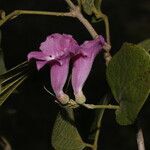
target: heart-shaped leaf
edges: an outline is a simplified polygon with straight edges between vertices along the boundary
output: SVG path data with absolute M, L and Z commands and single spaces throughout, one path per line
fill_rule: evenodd
M 118 123 L 122 125 L 126 125 L 131 124 L 133 123 L 142 107 L 148 96 L 150 91 L 150 56 L 148 52 L 140 46 L 131 44 L 125 43 L 122 47 L 112 59 L 109 64 L 107 68 L 107 78 L 109 86 L 110 86 L 115 99 L 117 100 L 120 105 L 120 109 L 116 111 L 116 118 Z
M 54 125 L 52 136 L 52 143 L 53 147 L 57 150 L 81 150 L 85 148 L 86 146 L 86 145 L 82 140 L 79 134 L 75 125 L 74 117 L 73 112 L 73 110 L 69 108 L 64 108 L 63 110 L 62 108 L 58 115 Z
M 150 39 L 147 39 L 143 41 L 138 44 L 138 45 L 142 47 L 148 52 L 150 52 Z

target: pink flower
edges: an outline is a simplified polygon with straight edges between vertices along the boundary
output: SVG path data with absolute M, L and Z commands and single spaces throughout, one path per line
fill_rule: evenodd
M 106 43 L 103 37 L 101 36 L 100 35 L 97 39 L 89 41 L 86 41 L 81 45 L 79 50 L 78 53 L 74 59 L 73 67 L 72 72 L 72 85 L 74 92 L 76 102 L 80 104 L 84 103 L 86 100 L 86 99 L 82 91 L 83 86 L 89 74 L 92 67 L 93 62 L 96 56 L 102 49 L 102 48 Z
M 69 65 L 70 58 L 76 53 L 76 51 L 79 47 L 78 43 L 75 41 L 71 35 L 54 33 L 46 38 L 46 41 L 42 42 L 39 49 L 42 51 L 34 51 L 29 53 L 28 56 L 28 60 L 35 59 L 37 68 L 39 70 L 47 64 L 49 64 L 51 68 L 50 69 L 51 84 L 55 94 L 57 98 L 62 104 L 66 104 L 69 100 L 69 97 L 63 92 L 63 88 L 66 81 L 68 75 Z

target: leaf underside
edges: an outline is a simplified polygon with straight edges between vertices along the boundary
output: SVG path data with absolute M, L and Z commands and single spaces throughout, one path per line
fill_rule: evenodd
M 117 122 L 121 125 L 128 125 L 134 123 L 135 120 L 137 116 L 148 96 L 150 91 L 150 56 L 148 52 L 143 48 L 141 46 L 125 43 L 119 51 L 112 59 L 107 68 L 107 79 L 108 83 L 111 88 L 114 97 L 120 105 L 120 109 L 116 111 L 116 118 Z
M 74 119 L 73 110 L 69 108 L 63 108 L 65 109 L 61 109 L 56 119 L 53 130 L 52 137 L 52 143 L 53 147 L 57 150 L 81 150 L 85 148 L 86 146 L 84 142 L 82 140 L 78 132 L 74 122 L 75 122 Z

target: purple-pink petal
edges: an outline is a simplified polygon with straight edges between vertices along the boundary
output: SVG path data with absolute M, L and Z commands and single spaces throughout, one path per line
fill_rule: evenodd
M 72 57 L 73 57 L 72 79 L 72 84 L 75 96 L 77 102 L 81 103 L 85 102 L 85 97 L 82 91 L 83 86 L 89 74 L 92 67 L 93 62 L 97 54 L 101 51 L 103 46 L 107 44 L 106 43 L 103 37 L 101 36 L 94 40 L 89 41 L 85 41 L 80 47 L 78 44 L 71 35 L 55 33 L 47 37 L 45 41 L 41 43 L 40 47 L 40 51 L 34 51 L 29 53 L 28 56 L 28 60 L 35 59 L 37 68 L 39 70 L 47 64 L 51 65 L 50 66 L 50 72 L 51 84 L 54 92 L 57 98 L 60 102 L 64 104 L 68 102 L 69 101 L 69 97 L 63 91 L 64 86 L 67 79 L 69 67 L 69 62 Z
M 72 72 L 72 85 L 74 92 L 75 95 L 82 91 L 83 84 L 84 84 L 89 74 L 92 67 L 93 62 L 93 58 L 85 57 L 87 58 L 83 57 L 78 58 L 75 62 L 74 61 Z
M 28 57 L 28 60 L 34 59 L 39 60 L 46 60 L 47 55 L 46 55 L 39 51 L 33 51 L 29 53 L 27 57 Z
M 44 67 L 48 62 L 46 61 L 38 61 L 37 59 L 36 64 L 36 66 L 38 71 Z
M 105 43 L 105 41 L 103 37 L 101 36 L 100 35 L 97 39 L 89 41 L 85 41 L 80 47 L 80 49 L 79 53 L 80 53 L 84 56 L 90 57 L 94 57 L 101 51 L 103 46 Z
M 39 62 L 35 63 L 37 64 L 37 68 L 38 70 L 42 68 L 45 64 L 49 63 L 51 63 L 51 61 L 57 61 L 61 66 L 63 62 L 60 60 L 65 59 L 67 59 L 71 57 L 73 54 L 74 56 L 79 47 L 78 43 L 74 39 L 71 35 L 55 33 L 47 37 L 45 41 L 41 43 L 40 48 L 41 51 L 34 51 L 29 53 L 27 57 L 28 57 L 28 60 L 34 59 Z M 48 62 L 46 63 L 45 61 L 46 61 Z M 45 62 L 41 62 L 42 61 L 43 61 Z
M 101 36 L 97 38 L 97 39 L 89 41 L 85 41 L 80 47 L 78 56 L 74 59 L 73 67 L 72 72 L 72 85 L 74 92 L 75 97 L 83 97 L 82 89 L 85 82 L 91 70 L 93 62 L 97 54 L 101 51 L 103 46 L 105 43 L 105 41 L 103 37 Z M 85 102 L 85 101 L 84 97 L 82 102 L 82 100 L 77 100 L 75 101 L 79 101 L 79 103 Z
M 56 96 L 61 103 L 65 103 L 68 102 L 68 99 L 62 99 L 62 98 L 65 94 L 64 95 L 63 88 L 64 86 L 68 75 L 69 65 L 69 59 L 63 59 L 62 62 L 63 60 L 63 64 L 61 65 L 58 63 L 57 62 L 52 65 L 51 68 L 50 72 L 51 80 L 51 85 Z
M 68 75 L 69 65 L 69 61 L 72 56 L 76 54 L 77 50 L 79 49 L 79 45 L 78 44 L 71 35 L 55 33 L 47 37 L 45 41 L 41 43 L 40 48 L 38 48 L 42 51 L 32 52 L 31 51 L 28 55 L 28 60 L 35 59 L 37 68 L 39 70 L 43 67 L 48 63 L 50 66 L 50 70 L 51 84 L 55 94 L 56 94 L 57 99 L 63 104 L 68 102 L 69 101 L 69 97 L 63 92 L 63 88 L 66 81 Z
M 78 43 L 75 41 L 71 35 L 64 34 L 60 34 L 56 33 L 54 34 L 53 34 L 47 37 L 45 41 L 41 43 L 40 48 L 41 51 L 46 55 L 52 55 L 50 56 L 59 58 L 64 55 L 65 55 L 65 56 L 70 54 L 71 53 L 75 53 L 77 48 L 79 47 Z

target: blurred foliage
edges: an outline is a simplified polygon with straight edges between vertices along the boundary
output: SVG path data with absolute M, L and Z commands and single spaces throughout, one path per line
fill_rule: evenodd
M 78 2 L 82 5 L 84 12 L 88 15 L 92 15 L 93 13 L 98 20 L 101 16 L 100 17 L 101 13 L 101 11 L 100 7 L 101 9 L 101 4 L 102 0 L 77 0 L 81 2 Z
M 131 44 L 125 43 L 122 47 L 115 55 L 112 59 L 108 66 L 107 71 L 107 79 L 110 86 L 113 94 L 120 106 L 120 109 L 116 111 L 116 116 L 117 122 L 121 125 L 128 125 L 133 123 L 147 98 L 149 94 L 150 90 L 150 56 L 147 51 L 139 46 Z
M 34 71 L 32 63 L 30 63 L 26 61 L 9 70 L 5 73 L 0 75 L 0 105 L 2 105 L 7 98 L 11 95 L 18 86 L 22 84 L 25 79 L 28 79 L 26 78 L 30 76 L 29 75 L 33 72 L 33 69 Z
M 1 30 L 0 31 L 0 75 L 6 72 L 5 64 L 4 60 L 4 56 L 3 51 L 1 47 L 1 41 L 2 37 Z M 1 87 L 0 86 L 0 88 L 1 88 Z

